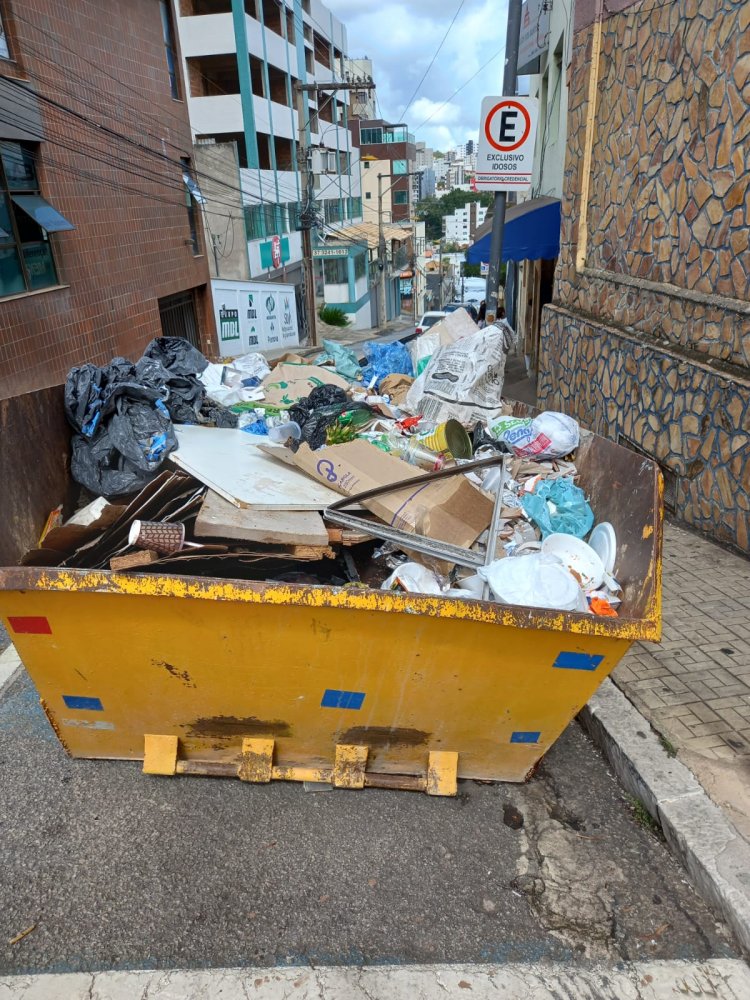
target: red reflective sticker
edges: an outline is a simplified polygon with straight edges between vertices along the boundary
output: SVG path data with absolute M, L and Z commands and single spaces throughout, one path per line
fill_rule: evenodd
M 36 616 L 24 617 L 9 617 L 8 620 L 10 627 L 15 634 L 53 634 L 47 617 Z

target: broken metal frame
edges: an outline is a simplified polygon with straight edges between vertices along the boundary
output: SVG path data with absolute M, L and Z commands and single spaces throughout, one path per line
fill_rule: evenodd
M 322 512 L 324 519 L 343 526 L 362 530 L 371 535 L 390 542 L 400 547 L 469 568 L 476 568 L 485 565 L 486 557 L 471 550 L 423 535 L 402 530 L 383 524 L 378 524 L 356 515 L 345 513 L 343 508 L 386 494 L 399 491 L 417 483 L 424 484 L 481 469 L 502 465 L 503 471 L 496 495 L 492 521 L 490 528 L 494 526 L 496 539 L 499 514 L 502 507 L 502 491 L 505 480 L 504 473 L 506 454 L 499 454 L 485 459 L 469 462 L 436 472 L 377 487 L 353 496 L 343 498 Z

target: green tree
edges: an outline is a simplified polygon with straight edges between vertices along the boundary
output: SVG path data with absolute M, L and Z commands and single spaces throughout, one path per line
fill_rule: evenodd
M 462 207 L 469 202 L 478 202 L 486 207 L 490 207 L 494 201 L 492 192 L 450 191 L 440 198 L 430 197 L 422 200 L 416 207 L 417 219 L 425 221 L 426 238 L 434 240 L 440 239 L 442 232 L 442 217 L 453 213 L 455 209 Z

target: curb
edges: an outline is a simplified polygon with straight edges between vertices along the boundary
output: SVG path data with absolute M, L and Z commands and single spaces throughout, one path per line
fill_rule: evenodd
M 668 755 L 650 724 L 610 679 L 606 680 L 578 716 L 581 722 L 603 752 L 623 787 L 642 802 L 650 814 L 660 825 L 670 849 L 682 861 L 700 895 L 730 926 L 743 951 L 750 955 L 750 846 L 737 832 L 709 797 L 694 775 L 684 764 Z
M 1 698 L 7 686 L 10 684 L 18 670 L 22 665 L 20 658 L 14 646 L 12 644 L 0 654 L 0 696 Z
M 564 997 L 580 1000 L 671 1000 L 676 996 L 713 998 L 717 1000 L 745 1000 L 750 993 L 750 971 L 740 959 L 714 959 L 703 962 L 675 961 L 629 961 L 616 966 L 590 965 L 581 962 L 490 965 L 431 965 L 379 966 L 221 968 L 200 970 L 119 971 L 46 974 L 0 978 L 0 1000 L 122 1000 L 139 997 L 155 1000 L 202 1000 L 219 997 L 252 997 L 258 1000 L 322 1000 L 433 1000 L 437 997 L 479 1000 L 549 1000 Z

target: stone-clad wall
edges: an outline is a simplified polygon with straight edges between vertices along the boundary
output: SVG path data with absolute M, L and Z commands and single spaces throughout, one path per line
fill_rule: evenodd
M 577 272 L 576 262 L 593 25 L 575 35 L 569 91 L 568 139 L 560 255 L 553 304 L 543 312 L 540 358 L 539 399 L 544 406 L 566 409 L 601 433 L 628 438 L 677 476 L 677 512 L 689 523 L 749 551 L 750 383 L 750 3 L 742 0 L 644 0 L 604 20 L 588 204 L 586 266 Z
M 546 310 L 543 369 L 539 392 L 545 406 L 553 405 L 575 416 L 590 429 L 616 440 L 633 442 L 677 475 L 676 509 L 687 523 L 750 552 L 750 463 L 747 458 L 750 441 L 750 378 L 738 381 L 699 363 L 691 363 L 656 345 L 553 305 Z

